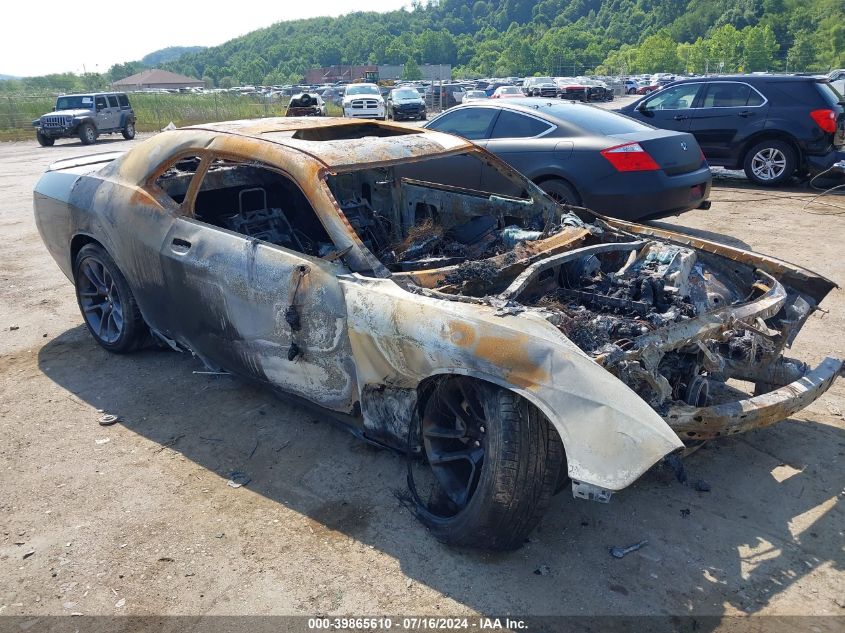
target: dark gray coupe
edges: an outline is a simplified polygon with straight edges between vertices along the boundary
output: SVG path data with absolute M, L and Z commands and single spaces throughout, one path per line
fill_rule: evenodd
M 708 196 L 711 184 L 710 170 L 695 138 L 690 134 L 657 129 L 624 116 L 585 104 L 537 98 L 524 98 L 495 103 L 472 103 L 453 108 L 432 120 L 425 127 L 462 136 L 494 153 L 536 183 L 556 200 L 586 207 L 603 214 L 623 219 L 634 220 L 677 214 L 695 208 L 709 208 Z

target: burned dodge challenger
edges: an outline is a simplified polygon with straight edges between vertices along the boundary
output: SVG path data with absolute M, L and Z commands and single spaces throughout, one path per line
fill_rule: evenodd
M 37 225 L 50 254 L 74 284 L 83 319 L 96 341 L 109 352 L 125 353 L 152 342 L 193 353 L 210 367 L 246 377 L 324 408 L 362 438 L 409 455 L 409 483 L 417 514 L 437 538 L 449 543 L 503 549 L 518 547 L 546 510 L 553 492 L 568 484 L 576 497 L 606 502 L 660 460 L 712 439 L 768 425 L 786 418 L 821 396 L 840 373 L 843 362 L 829 357 L 814 369 L 783 354 L 834 283 L 812 272 L 774 258 L 667 231 L 592 215 L 586 210 L 561 206 L 495 156 L 455 136 L 392 124 L 341 119 L 283 118 L 209 124 L 160 133 L 125 154 L 104 154 L 56 162 L 37 184 L 34 202 Z

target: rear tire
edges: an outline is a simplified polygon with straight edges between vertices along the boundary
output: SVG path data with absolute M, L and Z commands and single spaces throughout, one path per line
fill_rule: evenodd
M 36 132 L 36 137 L 39 144 L 43 147 L 49 147 L 54 145 L 55 139 L 45 135 L 40 132 Z
M 91 123 L 84 123 L 79 127 L 78 134 L 81 142 L 85 145 L 89 145 L 95 143 L 97 137 L 96 130 Z
M 765 186 L 775 186 L 783 183 L 793 176 L 797 167 L 797 156 L 795 151 L 789 143 L 775 139 L 763 141 L 752 147 L 747 153 L 744 160 L 744 170 L 748 179 L 757 184 Z
M 125 140 L 133 140 L 136 134 L 135 123 L 133 122 L 127 122 L 125 126 L 122 131 L 122 134 Z
M 146 338 L 146 326 L 128 283 L 109 254 L 99 244 L 85 244 L 74 259 L 74 278 L 78 304 L 87 328 L 98 344 L 108 351 L 115 353 L 125 353 L 133 351 L 141 345 Z
M 576 190 L 570 184 L 563 180 L 555 178 L 538 183 L 538 186 L 559 204 L 569 204 L 575 206 L 581 206 L 581 199 Z
M 479 446 L 470 450 L 482 452 L 472 476 L 477 481 L 464 505 L 455 504 L 455 487 L 449 494 L 443 486 L 436 500 L 437 512 L 418 505 L 418 516 L 438 540 L 450 545 L 499 550 L 511 550 L 519 548 L 547 510 L 564 460 L 563 446 L 554 428 L 535 407 L 519 396 L 505 389 L 466 377 L 451 377 L 440 382 L 425 404 L 422 425 L 426 454 L 430 463 L 439 455 L 455 454 L 442 448 L 450 441 L 462 451 L 460 441 L 443 435 L 457 415 L 452 407 L 457 402 L 469 419 L 479 419 L 480 432 L 473 436 L 481 438 L 478 444 L 471 442 L 466 446 Z M 446 466 L 457 461 L 440 461 Z

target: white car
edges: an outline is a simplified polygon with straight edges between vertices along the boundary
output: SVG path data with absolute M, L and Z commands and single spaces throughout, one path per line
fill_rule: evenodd
M 386 111 L 385 102 L 378 85 L 371 83 L 348 84 L 345 89 L 341 104 L 344 117 L 359 118 L 386 119 Z
M 845 95 L 845 69 L 837 69 L 829 73 L 828 77 L 831 81 L 831 85 L 835 88 L 840 95 Z

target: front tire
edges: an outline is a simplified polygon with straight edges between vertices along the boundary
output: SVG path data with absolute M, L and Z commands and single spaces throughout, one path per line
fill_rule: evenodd
M 45 135 L 40 132 L 36 132 L 36 137 L 39 144 L 43 147 L 49 147 L 54 145 L 55 139 Z
M 89 145 L 95 143 L 97 137 L 96 130 L 91 123 L 84 123 L 79 127 L 78 134 L 81 142 L 85 145 Z
M 418 516 L 438 540 L 450 545 L 499 550 L 511 550 L 519 548 L 547 510 L 564 460 L 563 446 L 554 428 L 535 407 L 519 396 L 505 389 L 466 377 L 456 376 L 441 381 L 425 403 L 421 427 L 425 454 L 439 486 L 434 505 L 423 506 L 418 500 Z
M 748 179 L 757 184 L 767 186 L 775 186 L 781 184 L 793 176 L 797 167 L 797 155 L 791 144 L 778 140 L 768 140 L 757 144 L 747 152 L 744 162 L 744 170 Z
M 135 138 L 136 132 L 135 123 L 130 121 L 126 123 L 125 127 L 123 128 L 122 133 L 123 137 L 127 140 L 131 140 Z
M 126 280 L 109 254 L 98 244 L 85 244 L 74 259 L 74 278 L 78 304 L 87 328 L 97 343 L 107 350 L 114 353 L 125 353 L 138 349 L 146 335 L 144 322 L 132 292 Z

